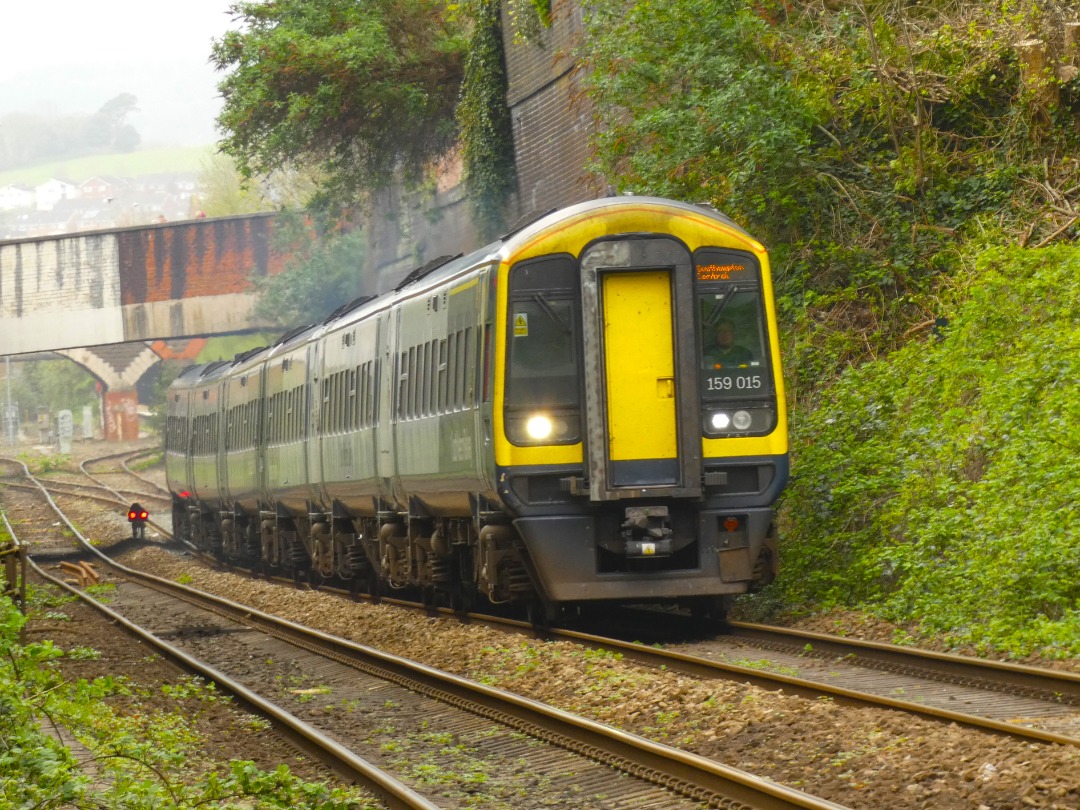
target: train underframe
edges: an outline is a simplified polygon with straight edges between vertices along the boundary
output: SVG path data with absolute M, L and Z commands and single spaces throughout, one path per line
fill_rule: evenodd
M 315 586 L 330 582 L 378 598 L 398 590 L 416 595 L 426 604 L 468 611 L 482 598 L 492 604 L 524 605 L 531 622 L 539 625 L 558 620 L 566 608 L 600 600 L 611 602 L 671 602 L 690 609 L 696 615 L 722 623 L 732 596 L 767 585 L 776 575 L 777 548 L 771 509 L 758 510 L 757 521 L 768 519 L 767 534 L 746 546 L 737 573 L 714 577 L 698 572 L 695 586 L 680 596 L 658 596 L 657 580 L 649 578 L 649 566 L 669 577 L 687 578 L 683 569 L 662 570 L 663 561 L 627 558 L 624 575 L 612 577 L 606 591 L 590 586 L 586 575 L 577 584 L 577 593 L 560 586 L 553 595 L 542 583 L 568 570 L 568 562 L 556 563 L 556 570 L 543 570 L 575 545 L 575 540 L 558 521 L 535 537 L 535 527 L 522 525 L 525 536 L 504 513 L 490 512 L 470 518 L 440 518 L 412 516 L 389 510 L 366 517 L 349 516 L 344 510 L 312 511 L 300 516 L 279 510 L 207 510 L 198 504 L 177 499 L 174 508 L 175 536 L 225 563 L 291 577 Z M 700 570 L 700 556 L 730 557 L 730 537 L 711 542 L 698 538 L 694 557 Z M 583 557 L 572 564 L 574 569 L 594 570 Z M 553 546 L 544 554 L 530 553 L 539 543 Z

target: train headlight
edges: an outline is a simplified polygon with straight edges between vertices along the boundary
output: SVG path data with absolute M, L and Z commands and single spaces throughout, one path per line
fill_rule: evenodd
M 706 410 L 703 415 L 703 428 L 705 437 L 731 437 L 751 435 L 765 435 L 775 428 L 777 416 L 775 408 L 771 406 L 758 406 L 754 405 L 730 410 Z
M 554 431 L 554 424 L 550 418 L 542 414 L 538 414 L 528 418 L 525 428 L 529 438 L 538 441 L 546 440 L 551 437 Z
M 513 444 L 521 446 L 538 445 L 569 444 L 579 441 L 580 431 L 580 419 L 577 413 L 546 412 L 534 413 L 507 414 L 505 428 L 507 437 Z

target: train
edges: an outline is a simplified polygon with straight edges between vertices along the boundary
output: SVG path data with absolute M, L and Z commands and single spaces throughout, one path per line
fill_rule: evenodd
M 481 602 L 513 605 L 539 626 L 602 605 L 659 604 L 723 622 L 732 597 L 767 585 L 779 571 L 774 506 L 789 477 L 788 432 L 779 342 L 768 251 L 742 228 L 711 206 L 626 194 L 580 203 L 524 221 L 494 243 L 466 255 L 440 257 L 409 273 L 392 291 L 351 301 L 323 320 L 288 332 L 272 345 L 183 370 L 167 390 L 164 451 L 175 538 L 224 561 L 319 584 L 334 581 L 375 597 L 406 589 L 425 603 L 467 610 Z

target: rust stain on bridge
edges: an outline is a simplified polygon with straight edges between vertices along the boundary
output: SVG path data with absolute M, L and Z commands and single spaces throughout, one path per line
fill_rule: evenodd
M 196 220 L 150 228 L 128 230 L 117 234 L 121 300 L 123 305 L 140 304 L 249 291 L 251 277 L 273 275 L 283 270 L 283 257 L 271 249 L 274 215 Z

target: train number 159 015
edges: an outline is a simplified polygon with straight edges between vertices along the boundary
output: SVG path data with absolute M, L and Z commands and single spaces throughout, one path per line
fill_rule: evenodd
M 706 389 L 710 392 L 751 391 L 761 390 L 764 386 L 763 376 L 759 374 L 735 374 L 720 376 L 707 376 L 706 381 Z

